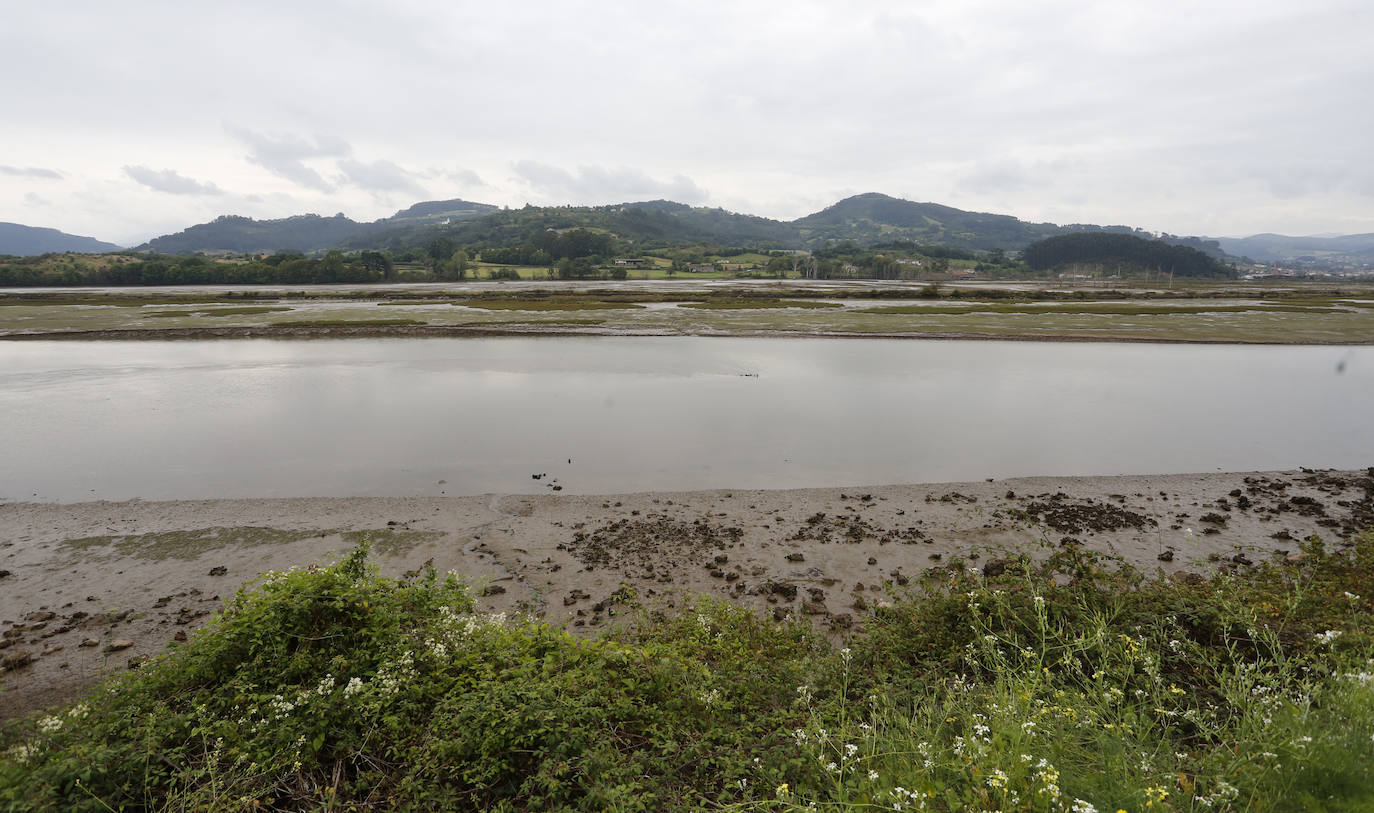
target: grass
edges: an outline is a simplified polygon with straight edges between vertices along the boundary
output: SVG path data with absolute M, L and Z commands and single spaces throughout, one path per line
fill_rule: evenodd
M 158 561 L 169 559 L 190 561 L 209 553 L 229 547 L 248 547 L 288 544 L 307 539 L 325 537 L 341 532 L 334 530 L 293 530 L 254 526 L 236 526 L 147 533 L 143 534 L 95 536 L 64 540 L 61 545 L 88 560 L 105 547 L 120 555 Z M 351 531 L 341 534 L 345 542 L 355 545 L 368 538 L 378 550 L 388 554 L 403 552 L 420 543 L 442 536 L 440 532 L 385 529 Z
M 793 308 L 802 309 L 831 309 L 844 307 L 840 303 L 764 298 L 733 298 L 724 297 L 710 300 L 682 303 L 679 307 L 686 308 L 716 310 Z
M 605 324 L 607 320 L 599 319 L 568 318 L 564 319 L 525 319 L 495 320 L 466 323 L 466 326 L 481 328 L 486 327 L 509 326 L 597 326 Z
M 412 326 L 420 326 L 429 324 L 425 321 L 400 318 L 378 319 L 368 319 L 364 318 L 355 320 L 345 319 L 317 319 L 284 321 L 271 323 L 272 326 L 320 328 L 341 327 Z
M 967 305 L 918 305 L 896 306 L 862 309 L 862 313 L 917 315 L 963 315 L 975 313 L 1028 315 L 1081 314 L 1127 316 L 1194 315 L 1220 313 L 1342 313 L 1341 308 L 1280 304 L 1231 305 L 1144 305 L 1105 303 L 1027 305 L 978 303 Z
M 630 302 L 571 297 L 550 297 L 544 298 L 501 299 L 470 299 L 452 304 L 487 310 L 559 311 L 582 310 L 639 309 L 640 305 Z
M 330 533 L 304 530 L 294 531 L 264 527 L 246 526 L 242 527 L 217 527 L 180 531 L 152 532 L 144 534 L 95 536 L 66 540 L 60 545 L 87 557 L 103 548 L 109 548 L 121 555 L 153 560 L 178 559 L 188 561 L 210 552 L 230 546 L 253 546 L 285 544 Z
M 287 307 L 252 306 L 195 310 L 183 310 L 152 312 L 143 314 L 148 317 L 179 317 L 198 316 L 221 317 L 282 312 L 288 312 L 294 309 Z
M 1064 547 L 1043 561 L 1017 560 L 993 578 L 956 561 L 865 613 L 869 633 L 837 649 L 799 622 L 772 622 L 747 610 L 703 599 L 686 612 L 662 613 L 622 588 L 612 598 L 623 624 L 600 639 L 580 639 L 531 618 L 478 614 L 466 586 L 428 570 L 402 582 L 380 577 L 368 566 L 365 544 L 338 564 L 271 574 L 242 590 L 216 621 L 185 644 L 98 689 L 80 703 L 8 724 L 0 735 L 0 805 L 10 810 L 198 809 L 778 810 L 843 809 L 1075 811 L 1366 810 L 1374 794 L 1374 537 L 1368 532 L 1339 552 L 1309 539 L 1299 562 L 1263 562 L 1251 571 L 1189 582 L 1147 577 L 1111 558 Z

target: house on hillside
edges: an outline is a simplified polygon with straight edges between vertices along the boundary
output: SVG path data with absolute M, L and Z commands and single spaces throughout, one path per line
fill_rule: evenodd
M 648 265 L 648 260 L 641 258 L 618 258 L 614 260 L 614 265 L 620 267 L 624 267 L 639 268 Z

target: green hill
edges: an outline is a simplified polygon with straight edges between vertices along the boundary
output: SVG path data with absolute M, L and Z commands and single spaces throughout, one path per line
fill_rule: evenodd
M 418 203 L 387 218 L 368 223 L 357 222 L 340 213 L 331 217 L 309 214 L 269 220 L 257 220 L 243 216 L 224 215 L 208 223 L 196 225 L 175 234 L 158 237 L 140 246 L 136 250 L 168 254 L 183 254 L 203 252 L 255 253 L 288 250 L 311 252 L 360 241 L 368 244 L 367 236 L 394 229 L 428 225 L 442 225 L 498 211 L 496 206 L 454 199 Z
M 869 193 L 847 198 L 822 211 L 792 222 L 804 244 L 811 247 L 838 240 L 864 244 L 900 240 L 972 250 L 1017 250 L 1038 239 L 1061 233 L 1062 227 L 1046 223 L 1036 224 L 1022 221 L 1012 216 L 971 212 L 933 203 L 917 203 L 875 193 Z
M 1040 270 L 1078 266 L 1096 266 L 1111 270 L 1127 270 L 1164 272 L 1183 277 L 1234 277 L 1233 269 L 1198 249 L 1154 239 L 1145 239 L 1134 235 L 1099 231 L 1091 232 L 1085 231 L 1050 237 L 1027 246 L 1021 257 L 1030 268 Z
M 30 256 L 52 253 L 74 252 L 79 253 L 98 253 L 119 250 L 118 246 L 89 237 L 74 235 L 50 228 L 28 226 L 0 221 L 0 255 L 21 256 Z

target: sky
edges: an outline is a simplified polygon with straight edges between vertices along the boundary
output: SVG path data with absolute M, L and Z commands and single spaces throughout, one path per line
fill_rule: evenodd
M 227 213 L 270 219 L 311 212 L 372 221 L 422 200 L 458 198 L 501 205 L 591 205 L 660 198 L 791 220 L 865 191 L 1054 223 L 1122 224 L 1181 235 L 1374 233 L 1374 4 L 1364 0 L 1295 0 L 1111 2 L 1107 0 L 786 0 L 440 2 L 351 0 L 205 2 L 197 0 L 70 1 L 6 4 L 0 38 L 0 220 L 55 228 L 129 246 Z

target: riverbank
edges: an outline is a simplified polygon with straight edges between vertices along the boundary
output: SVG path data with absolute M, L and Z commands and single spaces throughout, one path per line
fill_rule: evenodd
M 1075 333 L 1027 335 L 1023 333 L 915 331 L 895 332 L 805 331 L 736 329 L 725 332 L 634 331 L 610 327 L 571 327 L 533 323 L 507 327 L 488 326 L 371 325 L 361 322 L 356 324 L 324 326 L 254 326 L 209 328 L 131 329 L 0 334 L 0 341 L 135 341 L 258 339 L 417 338 L 445 338 L 610 336 L 693 336 L 741 338 L 753 336 L 780 338 L 833 338 L 1017 341 L 1030 342 L 1103 342 L 1180 344 L 1296 345 L 1361 346 L 1374 344 L 1374 336 L 1355 335 L 1349 337 L 1331 334 L 1282 338 L 1274 336 L 1204 336 L 1182 337 L 1139 335 L 1112 335 Z
M 1374 471 L 1306 471 L 1069 478 L 1022 478 L 979 482 L 807 490 L 666 492 L 594 496 L 532 495 L 402 498 L 344 498 L 0 505 L 0 597 L 0 657 L 10 668 L 0 676 L 0 717 L 9 717 L 73 697 L 108 674 L 124 671 L 206 622 L 245 583 L 268 571 L 332 561 L 367 537 L 384 574 L 399 576 L 431 564 L 440 572 L 453 571 L 475 586 L 484 611 L 524 611 L 588 634 L 616 623 L 614 595 L 624 587 L 671 610 L 693 595 L 713 595 L 781 617 L 805 616 L 834 637 L 863 632 L 866 614 L 893 589 L 910 588 L 950 567 L 996 570 L 1007 556 L 1076 546 L 1111 554 L 1150 573 L 1158 568 L 1181 579 L 1206 578 L 1218 568 L 1243 570 L 1256 561 L 1297 554 L 1299 540 L 1316 534 L 1333 544 L 1374 523 Z

